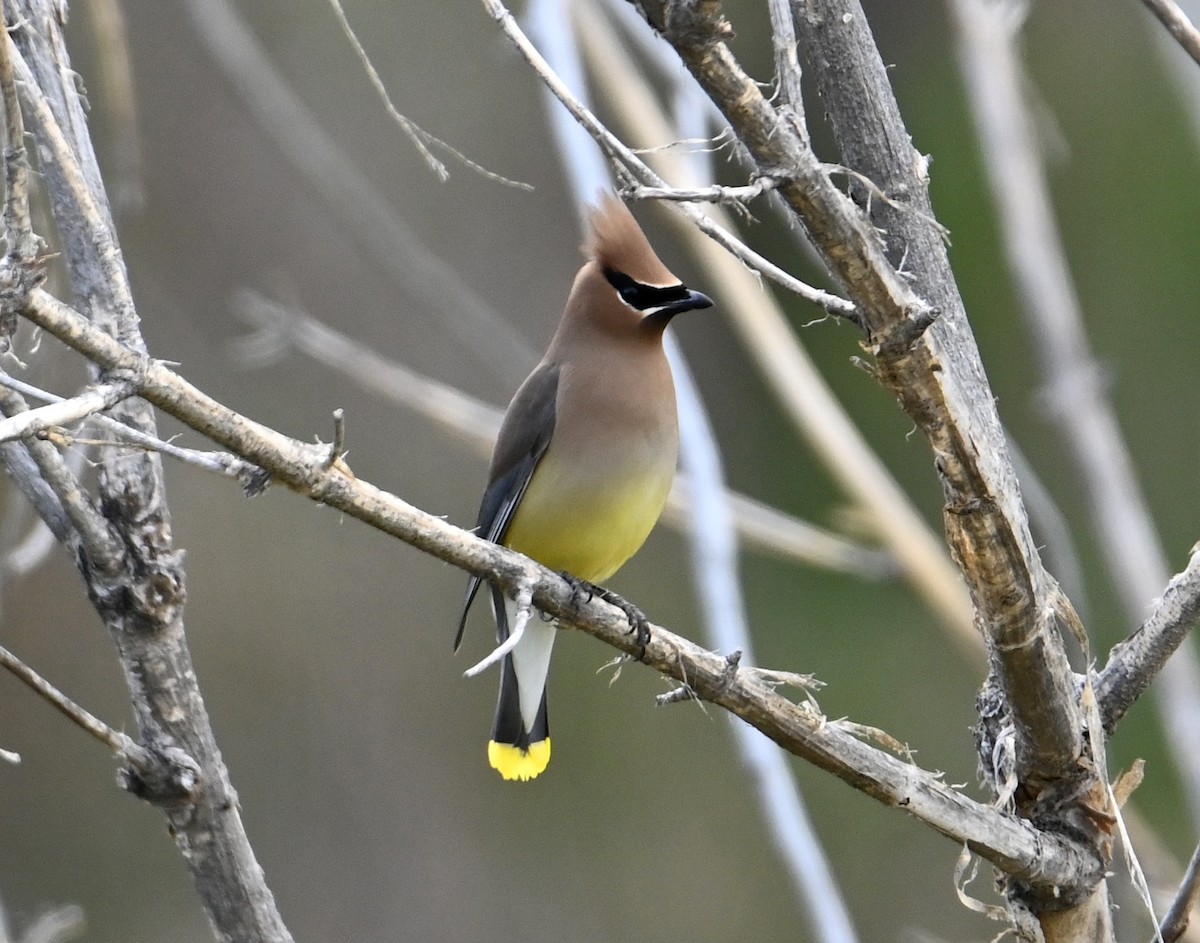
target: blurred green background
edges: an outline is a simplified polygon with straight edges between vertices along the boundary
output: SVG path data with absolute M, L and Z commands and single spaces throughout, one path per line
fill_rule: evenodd
M 544 778 L 523 786 L 503 783 L 485 764 L 496 677 L 465 681 L 462 670 L 487 651 L 491 632 L 481 607 L 458 658 L 450 650 L 464 574 L 279 488 L 248 501 L 232 483 L 174 463 L 166 466 L 177 542 L 187 550 L 189 642 L 250 834 L 286 921 L 299 940 L 699 940 L 811 938 L 718 710 L 653 704 L 666 683 L 632 665 L 612 685 L 602 667 L 613 653 L 580 634 L 559 641 L 552 687 L 556 758 Z M 487 463 L 444 431 L 296 355 L 259 370 L 240 367 L 234 345 L 249 329 L 231 313 L 230 296 L 242 286 L 301 300 L 310 313 L 385 354 L 501 406 L 528 365 L 490 365 L 457 343 L 440 314 L 412 301 L 284 159 L 213 62 L 179 4 L 126 0 L 146 200 L 118 223 L 149 348 L 222 402 L 300 438 L 330 437 L 332 409 L 345 407 L 354 472 L 429 511 L 472 524 Z M 1031 12 L 1024 46 L 1048 133 L 1060 140 L 1052 178 L 1063 234 L 1095 345 L 1174 568 L 1200 535 L 1196 495 L 1200 268 L 1196 250 L 1198 149 L 1148 16 L 1136 1 L 1045 0 Z M 577 220 L 549 139 L 539 86 L 477 3 L 345 1 L 348 12 L 401 112 L 494 170 L 537 185 L 533 194 L 502 188 L 451 162 L 451 181 L 439 184 L 383 112 L 325 2 L 242 0 L 239 8 L 303 100 L 422 239 L 539 350 L 548 338 L 579 260 Z M 0 746 L 23 755 L 20 767 L 0 766 L 0 896 L 16 931 L 47 906 L 75 901 L 85 909 L 89 942 L 209 941 L 210 933 L 161 815 L 114 787 L 114 765 L 101 749 L 10 678 L 0 676 Z M 1126 633 L 1058 436 L 1049 422 L 988 201 L 943 3 L 878 1 L 866 4 L 917 148 L 932 155 L 933 197 L 1004 420 L 1071 520 L 1085 570 L 1087 625 L 1102 651 Z M 742 570 L 760 663 L 821 677 L 825 713 L 883 727 L 915 748 L 921 765 L 974 785 L 973 698 L 982 677 L 905 585 L 875 585 L 747 553 Z M 800 763 L 796 770 L 863 939 L 989 939 L 997 929 L 958 904 L 951 879 L 957 848 L 915 823 Z M 718 309 L 678 321 L 677 331 L 714 420 L 731 484 L 809 520 L 834 524 L 842 498 L 774 405 Z M 4 590 L 0 640 L 84 705 L 117 726 L 128 725 L 127 693 L 109 643 L 66 556 L 59 551 L 34 575 Z M 860 352 L 852 329 L 823 323 L 801 333 L 854 417 L 932 523 L 941 498 L 927 447 L 898 408 L 849 359 Z M 662 527 L 613 584 L 660 623 L 699 638 L 685 541 Z M 1110 747 L 1113 770 L 1145 756 L 1149 771 L 1137 805 L 1184 860 L 1193 842 L 1151 704 L 1136 708 Z M 96 43 L 86 2 L 73 5 L 71 31 L 102 165 L 113 168 L 121 152 L 98 69 L 111 51 Z M 771 80 L 765 13 L 758 2 L 729 2 L 739 54 L 762 81 Z M 637 211 L 668 265 L 699 289 L 706 277 L 672 240 L 660 208 Z M 44 343 L 36 377 L 66 393 L 80 380 L 76 361 Z M 749 233 L 757 248 L 798 269 L 795 246 L 772 220 Z M 785 297 L 798 326 L 817 313 Z

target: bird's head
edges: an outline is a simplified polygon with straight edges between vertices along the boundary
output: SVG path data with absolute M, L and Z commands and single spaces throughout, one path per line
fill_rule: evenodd
M 606 304 L 595 306 L 604 316 L 636 327 L 639 333 L 660 333 L 674 315 L 687 310 L 710 307 L 713 303 L 708 296 L 688 288 L 660 260 L 627 207 L 612 194 L 605 194 L 590 215 L 590 236 L 582 248 L 589 260 L 576 287 L 586 292 L 603 294 Z M 620 304 L 620 309 L 613 307 L 612 300 Z

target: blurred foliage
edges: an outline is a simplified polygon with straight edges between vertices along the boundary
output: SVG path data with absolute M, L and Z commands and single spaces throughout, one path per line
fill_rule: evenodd
M 287 921 L 298 939 L 589 940 L 811 938 L 718 712 L 691 704 L 653 708 L 663 683 L 640 668 L 602 669 L 612 654 L 580 635 L 561 640 L 552 689 L 556 760 L 546 777 L 521 788 L 500 782 L 483 761 L 495 678 L 465 682 L 460 672 L 486 649 L 491 631 L 481 613 L 471 624 L 464 656 L 451 658 L 450 644 L 464 580 L 457 571 L 280 490 L 247 502 L 233 485 L 174 464 L 168 470 L 177 540 L 188 552 L 190 641 L 252 838 Z M 178 4 L 126 0 L 147 192 L 145 208 L 119 225 L 150 349 L 225 403 L 299 437 L 330 436 L 332 408 L 347 409 L 351 465 L 358 474 L 460 524 L 472 520 L 485 466 L 441 430 L 360 390 L 346 377 L 294 358 L 254 371 L 238 368 L 230 348 L 247 329 L 230 314 L 229 296 L 243 285 L 301 300 L 312 315 L 416 368 L 500 404 L 510 395 L 512 366 L 480 363 L 369 259 L 277 151 L 208 57 Z M 1196 149 L 1180 98 L 1163 70 L 1154 24 L 1138 4 L 1043 0 L 1027 23 L 1025 49 L 1049 141 L 1059 141 L 1053 179 L 1062 230 L 1095 347 L 1112 376 L 1112 392 L 1173 563 L 1200 534 L 1195 496 L 1199 266 L 1195 265 Z M 547 340 L 577 264 L 575 218 L 548 140 L 539 88 L 477 4 L 347 1 L 346 8 L 402 112 L 491 168 L 537 185 L 532 195 L 499 187 L 451 163 L 452 180 L 439 186 L 381 110 L 325 4 L 244 0 L 240 9 L 298 92 L 420 236 L 537 347 Z M 0 766 L 0 897 L 18 928 L 47 903 L 81 903 L 93 942 L 208 941 L 210 934 L 160 816 L 114 788 L 111 760 L 10 679 L 0 679 L 0 746 L 23 754 L 21 767 Z M 872 585 L 749 555 L 743 568 L 761 663 L 820 676 L 825 712 L 886 728 L 954 782 L 974 782 L 973 693 L 982 678 L 904 585 Z M 917 147 L 932 156 L 933 204 L 952 234 L 954 263 L 1006 423 L 1071 520 L 1085 566 L 1090 630 L 1103 647 L 1125 635 L 1073 477 L 1038 395 L 1039 380 L 999 244 L 941 3 L 876 0 L 867 5 Z M 958 905 L 950 882 L 957 849 L 915 822 L 880 807 L 823 774 L 801 768 L 801 781 L 863 939 L 988 939 L 995 931 Z M 817 523 L 840 520 L 840 495 L 795 436 L 717 311 L 680 321 L 677 332 L 695 369 L 735 485 Z M 68 560 L 58 553 L 40 572 L 4 591 L 2 641 L 110 723 L 127 723 L 125 684 Z M 827 323 L 799 329 L 849 410 L 933 523 L 941 500 L 927 448 L 895 405 L 849 360 L 860 350 L 851 329 Z M 683 538 L 661 530 L 614 584 L 661 623 L 697 636 Z M 1148 758 L 1138 805 L 1180 857 L 1189 851 L 1176 787 L 1150 703 L 1138 707 L 1111 746 L 1114 767 Z M 83 5 L 72 20 L 76 65 L 88 87 L 102 164 L 116 151 L 95 73 L 101 58 Z M 758 3 L 730 0 L 739 53 L 764 82 L 771 77 L 765 14 Z M 67 390 L 82 377 L 73 360 L 44 340 L 39 378 Z M 706 281 L 669 241 L 655 209 L 640 212 L 666 259 L 697 287 Z M 802 267 L 791 237 L 770 221 L 751 232 L 766 254 Z M 788 300 L 797 326 L 816 315 Z

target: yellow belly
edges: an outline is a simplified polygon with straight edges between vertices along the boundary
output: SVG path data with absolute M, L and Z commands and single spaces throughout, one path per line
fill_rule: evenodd
M 619 477 L 598 469 L 563 468 L 550 453 L 534 474 L 503 543 L 552 569 L 568 572 L 586 581 L 600 583 L 611 577 L 643 544 L 664 508 L 674 474 L 674 455 L 647 457 L 645 461 L 634 462 Z

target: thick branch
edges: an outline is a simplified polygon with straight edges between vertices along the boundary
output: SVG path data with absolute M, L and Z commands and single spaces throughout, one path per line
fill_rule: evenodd
M 1019 773 L 1052 779 L 1072 770 L 1081 750 L 1080 723 L 1065 655 L 1048 617 L 1046 579 L 1029 531 L 992 397 L 928 201 L 925 159 L 913 149 L 894 101 L 883 65 L 857 2 L 813 0 L 796 8 L 800 38 L 848 167 L 872 181 L 873 190 L 856 185 L 854 192 L 870 212 L 870 219 L 833 184 L 791 115 L 779 114 L 723 42 L 731 30 L 710 3 L 643 3 L 653 25 L 661 31 L 727 118 L 757 164 L 758 174 L 778 178 L 777 191 L 795 212 L 829 266 L 858 307 L 879 365 L 879 376 L 929 438 L 946 497 L 945 519 L 948 541 L 966 577 L 991 654 L 1017 723 Z
M 905 576 L 972 658 L 983 652 L 983 640 L 973 626 L 973 609 L 956 566 L 949 559 L 944 541 L 930 526 L 853 423 L 802 344 L 775 294 L 763 291 L 751 272 L 718 246 L 671 213 L 684 239 L 692 246 L 720 300 L 723 311 L 796 428 L 885 545 L 895 557 Z M 631 145 L 652 149 L 655 166 L 669 179 L 686 179 L 690 169 L 676 149 L 653 147 L 677 137 L 663 109 L 657 105 L 654 86 L 639 74 L 637 61 L 607 31 L 603 20 L 586 5 L 575 5 L 575 13 L 592 73 L 599 83 L 597 90 L 624 119 Z M 733 221 L 718 206 L 709 211 L 718 225 L 733 229 Z
M 126 678 L 142 744 L 153 752 L 186 756 L 199 770 L 197 789 L 184 799 L 129 770 L 126 787 L 161 805 L 216 933 L 224 940 L 290 943 L 291 937 L 282 922 L 245 833 L 234 792 L 211 729 L 184 634 L 183 606 L 186 595 L 181 557 L 174 547 L 158 454 L 101 449 L 98 453 L 98 501 L 116 536 L 115 546 L 96 553 L 85 543 L 79 557 L 90 597 L 112 637 Z M 135 352 L 144 348 L 99 169 L 88 136 L 86 118 L 63 39 L 61 6 L 47 0 L 6 0 L 8 20 L 17 24 L 11 35 L 18 88 L 38 142 L 41 174 L 60 234 L 67 274 L 80 307 Z M 154 411 L 142 400 L 130 399 L 115 406 L 112 416 L 148 435 L 155 435 Z
M 1084 317 L 1055 218 L 1048 175 L 1027 96 L 1031 81 L 1023 72 L 1016 37 L 1024 15 L 1018 10 L 982 0 L 956 0 L 951 6 L 958 23 L 964 72 L 1006 251 L 1042 375 L 1040 397 L 1060 433 L 1062 445 L 1072 457 L 1084 500 L 1129 627 L 1143 622 L 1151 600 L 1161 592 L 1171 573 L 1137 474 L 1135 461 L 1123 437 L 1103 379 L 1104 368 L 1090 348 Z M 1165 664 L 1155 693 L 1171 747 L 1190 801 L 1194 821 L 1200 821 L 1200 667 L 1189 651 Z
M 522 585 L 533 585 L 533 602 L 539 609 L 629 654 L 642 654 L 637 641 L 629 635 L 627 617 L 618 609 L 598 601 L 580 605 L 570 584 L 533 562 L 415 508 L 328 463 L 328 448 L 292 440 L 217 403 L 164 365 L 120 344 L 43 291 L 34 291 L 26 317 L 102 367 L 136 377 L 140 395 L 206 436 L 258 465 L 296 491 L 513 591 Z M 642 661 L 692 689 L 701 697 L 730 710 L 794 754 L 807 759 L 881 802 L 904 809 L 1026 883 L 1055 894 L 1098 880 L 1103 865 L 1092 852 L 1066 838 L 1044 832 L 972 800 L 929 773 L 862 742 L 809 707 L 786 700 L 752 671 L 732 671 L 726 659 L 656 627 Z

